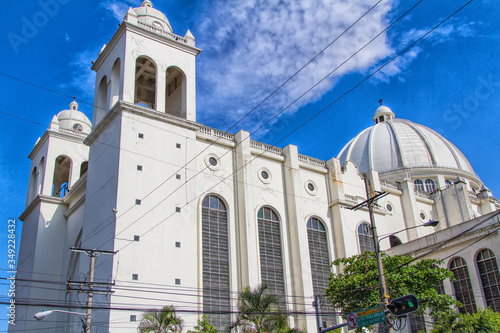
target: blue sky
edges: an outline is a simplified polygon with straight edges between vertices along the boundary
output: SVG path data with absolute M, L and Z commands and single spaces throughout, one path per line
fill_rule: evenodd
M 416 45 L 296 132 L 282 140 L 292 130 L 334 101 L 467 2 L 454 0 L 428 1 L 421 2 L 407 15 L 284 112 L 281 116 L 253 135 L 253 139 L 280 146 L 296 144 L 300 153 L 325 160 L 336 156 L 350 139 L 374 123 L 371 119 L 380 99 L 395 112 L 396 117 L 408 119 L 436 130 L 458 147 L 470 161 L 475 171 L 495 196 L 500 196 L 500 180 L 498 176 L 499 150 L 500 63 L 497 59 L 500 52 L 500 2 L 491 0 L 475 0 Z M 0 243 L 6 244 L 7 218 L 19 216 L 24 209 L 30 163 L 27 157 L 38 137 L 42 135 L 55 114 L 67 107 L 75 94 L 82 110 L 91 119 L 95 74 L 89 69 L 100 49 L 111 38 L 128 7 L 139 6 L 141 1 L 43 0 L 38 1 L 19 1 L 10 6 L 0 23 L 3 33 L 0 39 L 2 63 L 0 72 L 55 91 L 51 92 L 0 75 L 2 103 L 0 110 L 0 183 L 2 190 L 0 201 Z M 175 33 L 182 36 L 190 29 L 202 51 L 197 58 L 197 121 L 206 125 L 223 130 L 230 128 L 241 116 L 250 111 L 378 1 L 372 0 L 334 1 L 330 0 L 236 1 L 159 1 L 153 1 L 154 7 L 165 13 Z M 242 129 L 252 132 L 327 75 L 417 2 L 384 0 L 280 90 L 230 132 Z M 32 122 L 10 117 L 5 113 L 28 119 Z M 6 256 L 0 260 L 0 267 L 6 267 Z M 4 300 L 6 292 L 0 290 L 0 300 Z

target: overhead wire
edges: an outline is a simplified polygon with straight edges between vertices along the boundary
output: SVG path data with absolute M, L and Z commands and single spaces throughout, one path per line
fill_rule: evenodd
M 352 87 L 345 92 L 339 97 L 304 122 L 287 134 L 273 145 L 274 146 L 304 126 L 332 106 L 359 86 L 380 71 L 415 45 L 459 12 L 474 0 L 470 0 L 469 2 L 462 6 L 423 35 L 385 63 Z M 167 220 L 176 213 L 174 212 L 141 235 L 143 236 L 148 233 Z M 265 150 L 262 153 L 256 156 L 232 173 L 231 176 L 256 159 L 265 153 Z M 189 201 L 180 208 L 187 206 L 190 203 L 200 198 L 196 197 Z M 120 251 L 131 244 L 130 242 L 119 249 Z M 219 182 L 212 186 L 209 190 L 220 184 L 222 182 Z M 137 220 L 130 224 L 129 226 L 137 222 Z M 110 241 L 108 239 L 104 244 Z M 408 11 L 403 15 L 407 15 Z M 165 198 L 160 203 L 166 200 Z M 230 176 L 224 178 L 226 179 Z

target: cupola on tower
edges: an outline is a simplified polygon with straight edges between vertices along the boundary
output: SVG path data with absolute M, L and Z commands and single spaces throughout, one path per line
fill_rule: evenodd
M 172 27 L 164 14 L 153 7 L 152 2 L 147 0 L 142 3 L 141 7 L 129 9 L 118 29 L 108 44 L 103 47 L 92 67 L 96 74 L 96 78 L 93 123 L 96 126 L 114 106 L 118 100 L 120 100 L 173 116 L 192 121 L 196 121 L 195 58 L 201 50 L 195 47 L 195 40 L 189 29 L 183 37 L 173 34 Z

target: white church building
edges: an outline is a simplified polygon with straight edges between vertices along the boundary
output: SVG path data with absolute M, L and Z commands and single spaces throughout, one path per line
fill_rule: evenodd
M 183 37 L 174 34 L 167 18 L 147 0 L 140 7 L 130 9 L 112 38 L 101 51 L 91 68 L 97 73 L 92 123 L 79 109 L 76 101 L 56 115 L 29 155 L 31 167 L 26 207 L 20 218 L 23 223 L 18 269 L 16 325 L 10 331 L 67 332 L 78 331 L 81 322 L 77 315 L 54 313 L 38 322 L 33 315 L 43 310 L 59 310 L 86 313 L 87 295 L 92 287 L 92 333 L 136 332 L 143 311 L 174 304 L 188 331 L 204 313 L 216 327 L 222 329 L 235 318 L 237 294 L 244 287 L 266 283 L 279 295 L 284 309 L 291 313 L 290 325 L 316 333 L 314 310 L 311 304 L 315 294 L 324 295 L 331 261 L 374 248 L 368 209 L 350 210 L 366 199 L 365 176 L 369 184 L 368 193 L 389 192 L 374 210 L 378 234 L 385 235 L 407 228 L 411 229 L 383 240 L 381 246 L 395 253 L 425 254 L 426 250 L 447 241 L 433 256 L 447 257 L 467 244 L 466 254 L 458 253 L 443 264 L 451 269 L 468 267 L 473 293 L 467 294 L 467 306 L 485 307 L 500 302 L 499 281 L 484 280 L 482 273 L 499 275 L 495 257 L 500 255 L 500 239 L 497 233 L 483 237 L 498 225 L 499 202 L 481 181 L 466 158 L 453 144 L 429 128 L 397 117 L 387 106 L 379 106 L 373 118 L 375 124 L 351 140 L 336 158 L 325 161 L 302 155 L 296 146 L 290 145 L 282 149 L 252 140 L 248 132 L 240 131 L 234 135 L 196 123 L 196 57 L 200 52 L 190 31 Z M 462 297 L 463 286 L 449 282 L 442 287 L 447 293 Z M 71 248 L 97 250 L 92 277 L 88 253 L 68 250 Z M 431 219 L 441 221 L 437 227 L 416 228 Z M 340 319 L 327 313 L 323 318 L 328 326 Z M 323 312 L 335 311 L 325 306 Z

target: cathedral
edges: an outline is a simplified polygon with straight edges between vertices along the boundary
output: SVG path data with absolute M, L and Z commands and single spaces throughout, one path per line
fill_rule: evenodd
M 96 74 L 94 105 L 92 122 L 79 110 L 76 100 L 55 116 L 30 153 L 31 169 L 25 209 L 20 218 L 23 222 L 16 291 L 17 322 L 11 331 L 77 331 L 81 325 L 79 316 L 64 311 L 86 314 L 90 305 L 91 333 L 136 332 L 143 312 L 172 304 L 184 322 L 184 331 L 193 328 L 204 313 L 215 327 L 222 330 L 235 318 L 237 294 L 244 287 L 267 283 L 289 314 L 290 326 L 316 332 L 313 295 L 324 295 L 332 260 L 357 254 L 374 248 L 368 208 L 350 209 L 377 192 L 387 193 L 373 210 L 379 236 L 405 230 L 380 240 L 381 248 L 392 254 L 407 253 L 417 257 L 437 247 L 428 257 L 446 258 L 443 265 L 460 275 L 460 280 L 444 282 L 443 291 L 460 299 L 466 312 L 489 305 L 500 311 L 500 281 L 496 258 L 500 253 L 498 230 L 500 204 L 476 174 L 465 156 L 454 145 L 432 129 L 397 117 L 397 112 L 382 104 L 373 114 L 374 125 L 353 138 L 337 156 L 325 161 L 300 154 L 297 146 L 276 147 L 253 140 L 244 129 L 233 135 L 196 122 L 196 58 L 200 51 L 190 30 L 183 36 L 174 34 L 167 18 L 147 0 L 140 7 L 128 9 L 122 23 L 91 65 Z M 327 327 L 342 320 L 325 304 L 323 322 Z M 43 310 L 58 310 L 40 322 L 33 315 Z M 436 227 L 419 228 L 431 219 L 441 221 Z

